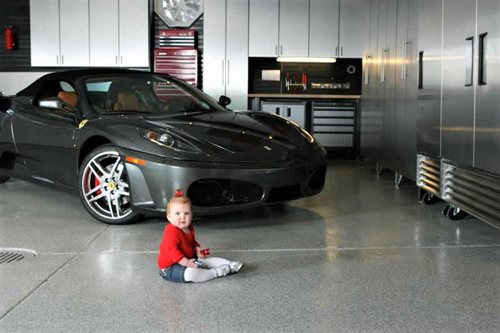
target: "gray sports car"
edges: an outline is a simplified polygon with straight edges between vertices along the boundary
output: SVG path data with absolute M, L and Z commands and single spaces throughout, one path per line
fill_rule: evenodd
M 284 118 L 264 112 L 238 112 L 225 108 L 231 100 L 223 95 L 218 102 L 196 89 L 167 75 L 119 69 L 87 69 L 63 71 L 45 75 L 12 97 L 0 97 L 0 183 L 7 182 L 10 176 L 69 188 L 78 192 L 84 206 L 93 217 L 103 222 L 113 224 L 131 223 L 147 213 L 164 211 L 167 200 L 177 188 L 182 188 L 191 199 L 196 213 L 207 214 L 235 210 L 317 194 L 323 189 L 326 169 L 325 150 L 304 130 Z

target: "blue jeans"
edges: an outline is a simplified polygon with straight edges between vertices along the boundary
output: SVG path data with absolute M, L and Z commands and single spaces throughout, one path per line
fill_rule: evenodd
M 185 279 L 184 278 L 184 273 L 186 269 L 186 267 L 179 264 L 175 264 L 171 266 L 166 268 L 159 271 L 160 276 L 166 280 L 179 283 L 186 283 Z

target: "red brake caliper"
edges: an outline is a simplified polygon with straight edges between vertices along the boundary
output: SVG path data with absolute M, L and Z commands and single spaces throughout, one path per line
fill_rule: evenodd
M 101 183 L 98 178 L 99 177 L 94 177 L 94 187 L 96 187 L 100 185 Z M 101 190 L 99 190 L 96 192 L 96 196 L 97 195 L 101 194 Z

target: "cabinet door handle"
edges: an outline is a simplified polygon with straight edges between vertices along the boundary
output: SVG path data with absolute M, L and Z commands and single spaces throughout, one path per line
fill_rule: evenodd
M 279 55 L 278 52 L 278 45 L 275 45 L 275 55 Z
M 291 108 L 288 107 L 287 110 L 287 117 L 291 117 Z
M 466 43 L 465 62 L 465 86 L 472 86 L 473 84 L 473 73 L 474 51 L 474 36 L 465 39 Z
M 61 55 L 61 65 L 65 64 L 64 63 L 64 55 Z
M 56 55 L 56 64 L 59 64 L 59 57 L 60 56 Z
M 336 46 L 335 49 L 335 56 L 338 57 L 338 46 Z
M 123 56 L 120 56 L 120 64 L 123 64 Z
M 423 63 L 424 51 L 420 51 L 418 57 L 418 89 L 421 90 L 423 89 Z
M 372 62 L 371 63 L 372 57 L 373 56 L 369 55 L 367 57 L 367 61 L 365 75 L 365 82 L 364 80 L 365 85 L 368 85 L 369 83 L 369 72 L 371 68 Z
M 223 61 L 222 59 L 221 64 L 222 74 L 221 78 L 222 78 L 221 84 L 224 85 L 225 83 L 224 77 L 225 77 L 224 59 Z
M 283 54 L 283 46 L 280 47 L 281 51 L 281 55 L 280 53 L 281 57 Z
M 275 114 L 278 115 L 279 115 L 279 111 L 281 109 L 278 107 L 276 107 Z
M 485 64 L 485 44 L 484 46 L 485 39 L 488 33 L 486 32 L 479 35 L 479 47 L 478 68 L 478 85 L 486 85 L 487 83 L 487 78 L 486 73 L 487 67 Z
M 406 42 L 404 39 L 402 42 L 401 60 L 401 66 L 400 70 L 401 74 L 401 80 L 404 80 L 405 78 L 405 71 L 406 53 L 406 49 L 405 51 L 406 46 Z
M 227 63 L 227 85 L 230 85 L 230 61 L 228 58 Z
M 119 56 L 115 55 L 115 65 L 118 65 L 118 57 Z
M 340 54 L 342 58 L 343 54 L 343 46 L 341 46 L 341 54 Z
M 388 60 L 389 49 L 385 49 L 383 52 L 382 63 L 381 69 L 380 82 L 383 83 L 385 82 L 385 67 Z

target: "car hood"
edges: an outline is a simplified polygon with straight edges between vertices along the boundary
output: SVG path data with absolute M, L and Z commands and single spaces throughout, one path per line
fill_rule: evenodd
M 302 157 L 314 146 L 308 140 L 305 133 L 298 127 L 285 119 L 274 115 L 262 112 L 231 112 L 219 112 L 184 114 L 161 119 L 149 118 L 143 119 L 147 122 L 157 128 L 171 131 L 197 146 L 206 156 L 210 161 L 261 162 L 267 161 L 271 162 L 291 160 Z

